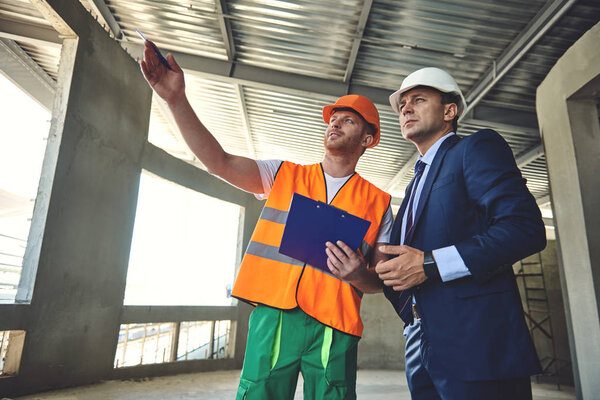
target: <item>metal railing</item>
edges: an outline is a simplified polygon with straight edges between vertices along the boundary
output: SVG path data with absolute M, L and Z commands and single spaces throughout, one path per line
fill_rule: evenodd
M 27 240 L 19 238 L 6 234 L 0 233 L 0 302 L 13 301 L 15 298 L 21 274 L 23 261 Z
M 116 368 L 199 359 L 231 358 L 230 343 L 231 321 L 227 320 L 218 320 L 216 321 L 200 321 L 129 324 L 121 325 L 114 364 Z

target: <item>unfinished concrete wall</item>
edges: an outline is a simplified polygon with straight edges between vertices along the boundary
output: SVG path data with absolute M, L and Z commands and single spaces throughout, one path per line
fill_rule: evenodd
M 141 166 L 141 158 L 148 131 L 151 91 L 144 83 L 137 65 L 79 5 L 57 5 L 57 16 L 67 8 L 77 30 L 78 37 L 65 40 L 61 59 L 58 100 L 55 105 L 45 165 L 46 174 L 40 188 L 50 195 L 39 196 L 34 217 L 44 222 L 35 226 L 41 239 L 35 279 L 28 316 L 27 332 L 17 386 L 27 391 L 58 386 L 81 384 L 97 380 L 111 372 L 114 354 L 107 350 L 115 347 L 117 341 Z
M 378 294 L 364 294 L 361 306 L 361 315 L 364 325 L 364 332 L 358 348 L 358 364 L 359 368 L 373 369 L 405 369 L 404 354 L 405 340 L 403 336 L 403 323 L 398 316 L 389 302 L 382 293 Z
M 243 236 L 240 245 L 245 247 L 262 207 L 260 202 L 202 171 L 157 149 L 147 142 L 151 94 L 136 62 L 93 19 L 78 2 L 32 0 L 64 38 L 63 48 L 49 140 L 25 260 L 27 268 L 18 295 L 19 305 L 0 305 L 0 328 L 4 330 L 23 329 L 26 333 L 18 376 L 0 378 L 0 396 L 26 394 L 54 388 L 80 385 L 118 377 L 137 377 L 213 369 L 241 367 L 243 349 L 247 332 L 248 307 L 123 307 L 128 261 L 136 208 L 140 173 L 145 168 L 195 190 L 239 204 L 247 210 L 240 232 Z M 234 320 L 236 354 L 234 359 L 200 360 L 112 369 L 121 323 L 209 320 Z
M 559 261 L 575 381 L 578 398 L 597 398 L 600 388 L 598 373 L 600 369 L 600 225 L 600 176 L 598 167 L 600 156 L 600 129 L 597 106 L 600 90 L 600 22 L 586 33 L 560 58 L 537 90 L 536 104 L 539 123 L 547 161 L 558 246 Z

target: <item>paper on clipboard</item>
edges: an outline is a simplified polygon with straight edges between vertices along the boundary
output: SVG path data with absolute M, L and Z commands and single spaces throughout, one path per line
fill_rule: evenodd
M 294 193 L 290 207 L 279 250 L 280 253 L 299 260 L 325 271 L 329 271 L 325 250 L 327 241 L 335 243 L 340 240 L 356 251 L 360 246 L 371 222 L 353 215 L 343 210 L 319 201 Z

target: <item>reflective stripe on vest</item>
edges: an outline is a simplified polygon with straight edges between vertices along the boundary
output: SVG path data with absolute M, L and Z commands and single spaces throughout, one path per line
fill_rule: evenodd
M 258 242 L 251 241 L 246 251 L 246 254 L 250 254 L 256 256 L 275 261 L 286 263 L 293 265 L 303 266 L 305 265 L 303 262 L 279 253 L 279 249 L 278 247 L 266 245 Z M 330 272 L 321 270 L 322 269 L 316 268 L 320 272 L 338 279 L 337 277 Z M 351 285 L 350 285 L 362 299 L 363 292 Z M 310 265 L 306 264 L 307 267 L 314 268 Z
M 298 306 L 305 312 L 326 325 L 347 333 L 358 336 L 362 334 L 363 326 L 360 317 L 360 305 L 362 294 L 358 289 L 329 273 L 279 253 L 279 248 L 293 192 L 324 202 L 327 197 L 325 178 L 320 164 L 303 166 L 287 162 L 283 162 L 277 174 L 266 204 L 261 214 L 249 244 L 233 288 L 232 295 L 252 303 L 258 303 L 281 309 L 291 309 Z M 379 226 L 389 205 L 390 196 L 356 174 L 349 179 L 332 200 L 331 204 L 348 212 L 372 222 L 359 249 L 365 258 L 369 257 L 379 230 Z
M 259 218 L 273 222 L 285 225 L 287 218 L 289 212 L 279 210 L 265 206 Z M 285 260 L 293 260 L 292 264 L 297 263 L 303 264 L 299 261 L 283 255 L 278 252 L 278 248 L 275 247 L 273 250 L 276 254 L 272 254 L 271 257 L 265 257 L 280 261 L 289 262 Z M 360 251 L 363 256 L 370 254 L 372 250 L 372 246 L 370 246 L 367 242 L 363 240 L 360 247 Z M 251 254 L 260 255 L 255 253 L 256 249 L 251 251 L 254 242 L 250 242 L 247 252 L 251 252 Z

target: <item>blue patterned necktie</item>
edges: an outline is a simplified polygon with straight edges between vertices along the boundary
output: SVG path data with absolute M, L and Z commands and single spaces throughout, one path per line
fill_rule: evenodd
M 427 164 L 419 160 L 415 165 L 415 177 L 414 175 L 409 201 L 404 239 L 403 244 L 408 244 L 412 237 L 411 237 L 414 230 L 414 199 L 418 186 L 426 165 Z M 411 298 L 412 290 L 409 289 L 401 291 L 398 295 L 398 313 L 404 322 L 410 323 L 412 320 Z
M 414 230 L 414 210 L 416 206 L 414 203 L 415 197 L 419 183 L 426 165 L 425 163 L 420 160 L 418 160 L 415 165 L 414 172 L 415 170 L 415 175 L 413 180 L 413 184 L 409 201 L 405 232 L 404 239 L 404 244 L 408 244 L 411 238 L 412 234 Z

